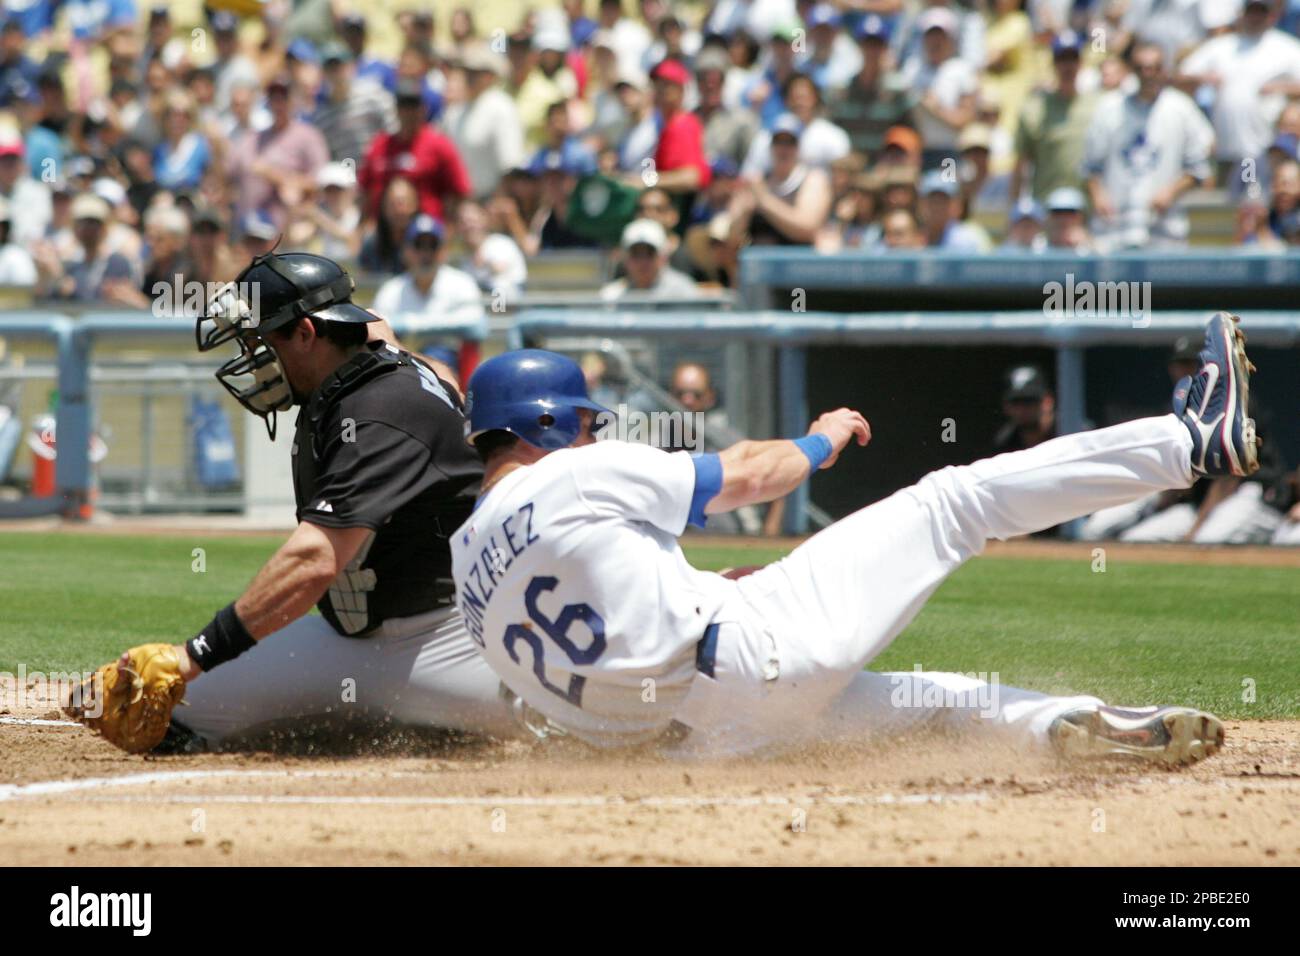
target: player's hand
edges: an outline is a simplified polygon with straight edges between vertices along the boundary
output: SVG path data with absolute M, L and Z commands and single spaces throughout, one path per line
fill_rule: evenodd
M 839 455 L 851 440 L 856 439 L 858 446 L 866 446 L 872 437 L 869 424 L 861 413 L 847 408 L 840 408 L 823 414 L 810 426 L 808 434 L 824 434 L 832 443 L 833 451 L 830 457 L 820 466 L 824 470 L 834 465 Z

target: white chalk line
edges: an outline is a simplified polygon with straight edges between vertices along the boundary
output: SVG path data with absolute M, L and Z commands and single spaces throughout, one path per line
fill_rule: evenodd
M 981 802 L 989 798 L 986 793 L 915 793 L 911 794 L 772 796 L 660 796 L 628 797 L 620 795 L 520 796 L 423 796 L 238 794 L 93 794 L 97 790 L 215 778 L 269 779 L 352 778 L 385 774 L 330 771 L 197 770 L 193 771 L 162 771 L 83 779 L 0 785 L 0 802 L 25 798 L 82 795 L 85 802 L 138 803 L 321 805 L 489 807 L 626 807 L 630 806 L 684 808 L 826 805 L 831 806 L 901 806 Z
M 0 716 L 0 724 L 35 726 L 56 726 L 77 727 L 82 725 L 74 721 L 30 718 L 23 718 L 7 716 Z

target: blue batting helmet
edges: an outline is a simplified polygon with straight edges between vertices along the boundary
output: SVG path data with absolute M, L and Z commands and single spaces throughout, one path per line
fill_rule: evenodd
M 466 399 L 466 438 L 471 445 L 484 432 L 495 430 L 507 431 L 532 445 L 550 451 L 569 446 L 580 434 L 582 424 L 576 409 L 585 408 L 598 413 L 608 411 L 589 399 L 584 375 L 578 364 L 563 355 L 539 349 L 523 349 L 505 353 L 482 363 L 470 378 Z

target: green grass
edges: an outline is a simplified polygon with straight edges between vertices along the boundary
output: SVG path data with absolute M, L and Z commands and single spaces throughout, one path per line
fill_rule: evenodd
M 876 668 L 998 672 L 1002 683 L 1053 692 L 1092 693 L 1118 703 L 1168 702 L 1198 705 L 1230 718 L 1300 717 L 1300 571 L 1295 569 L 1132 563 L 1112 558 L 1105 573 L 1093 573 L 1089 561 L 979 558 L 947 581 L 908 630 L 872 666 Z M 185 639 L 242 589 L 278 542 L 274 538 L 132 537 L 69 533 L 0 535 L 0 671 L 91 669 L 135 642 Z M 782 553 L 770 548 L 687 548 L 694 563 L 709 568 L 767 563 Z M 1254 680 L 1256 701 L 1243 702 L 1243 680 Z M 204 548 L 205 572 L 194 572 L 194 548 Z

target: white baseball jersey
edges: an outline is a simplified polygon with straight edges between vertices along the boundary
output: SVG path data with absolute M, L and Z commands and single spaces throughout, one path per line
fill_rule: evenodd
M 607 441 L 554 452 L 532 465 L 516 469 L 491 488 L 452 540 L 453 573 L 467 630 L 502 681 L 530 705 L 573 734 L 596 744 L 636 744 L 656 737 L 667 727 L 694 679 L 696 647 L 729 592 L 730 581 L 690 567 L 675 539 L 686 527 L 695 488 L 695 466 L 686 452 L 669 453 L 639 444 Z

